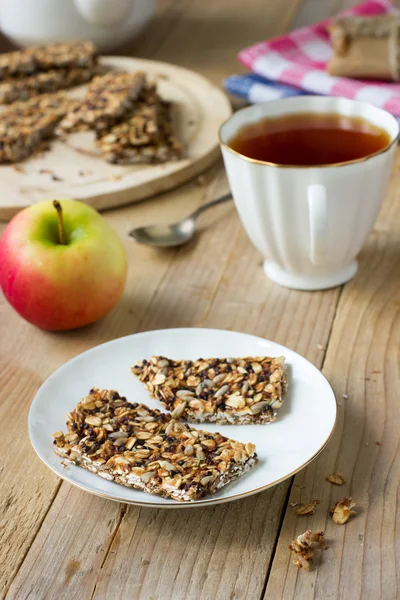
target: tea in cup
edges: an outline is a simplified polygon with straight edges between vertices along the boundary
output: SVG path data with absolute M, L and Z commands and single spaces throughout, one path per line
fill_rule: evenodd
M 220 130 L 220 143 L 231 191 L 242 222 L 251 240 L 264 257 L 264 269 L 267 276 L 283 286 L 306 290 L 324 289 L 342 284 L 352 278 L 357 270 L 356 258 L 373 226 L 381 206 L 387 187 L 399 132 L 398 122 L 391 114 L 366 102 L 332 97 L 302 96 L 250 106 L 238 111 L 223 124 Z

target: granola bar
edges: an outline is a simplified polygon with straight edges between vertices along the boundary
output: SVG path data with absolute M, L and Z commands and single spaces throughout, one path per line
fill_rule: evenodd
M 63 116 L 75 102 L 63 93 L 49 95 L 45 94 L 23 102 L 16 102 L 0 114 L 0 163 L 9 162 L 16 162 L 24 159 L 34 152 L 40 145 L 43 140 L 51 136 L 57 124 Z
M 7 104 L 11 103 L 17 100 L 25 100 L 43 93 L 49 93 L 75 86 L 88 82 L 94 76 L 94 69 L 85 69 L 73 68 L 71 69 L 55 69 L 45 72 L 39 72 L 27 77 L 8 79 L 0 84 L 0 103 Z
M 0 56 L 0 80 L 21 75 L 30 75 L 36 72 L 49 70 L 55 68 L 93 68 L 97 61 L 96 47 L 90 42 L 77 42 L 75 43 L 58 43 L 45 46 L 27 48 L 22 50 L 5 53 Z
M 97 143 L 103 153 L 104 159 L 111 163 L 124 164 L 150 164 L 161 163 L 180 159 L 183 155 L 183 146 L 173 134 L 171 111 L 171 106 L 167 103 L 159 101 L 158 105 L 151 105 L 141 104 L 136 112 L 126 121 L 113 127 L 105 135 L 100 137 Z
M 143 404 L 131 403 L 114 391 L 100 390 L 94 388 L 67 417 L 68 434 L 60 431 L 53 434 L 56 453 L 68 461 L 95 473 L 104 478 L 122 485 L 181 501 L 193 501 L 215 492 L 243 474 L 256 464 L 257 460 L 254 444 L 234 441 L 219 434 L 196 430 L 157 410 L 152 410 Z
M 254 357 L 218 359 L 199 359 L 195 361 L 177 361 L 156 355 L 149 360 L 141 360 L 132 368 L 132 372 L 143 382 L 152 396 L 162 402 L 175 418 L 182 418 L 190 422 L 216 422 L 220 424 L 234 424 L 267 423 L 275 419 L 277 410 L 282 404 L 287 385 L 286 371 L 284 365 L 284 358 Z
M 110 72 L 105 75 L 95 77 L 89 85 L 83 100 L 75 109 L 69 112 L 61 122 L 58 133 L 76 131 L 83 129 L 91 129 L 100 130 L 112 125 L 132 109 L 133 103 L 137 98 L 145 82 L 145 75 L 140 72 L 131 73 L 119 72 Z
M 111 127 L 108 131 L 98 133 L 97 145 L 105 151 L 111 146 L 117 143 L 122 147 L 146 145 L 154 141 L 160 134 L 159 124 L 161 109 L 161 100 L 157 94 L 155 86 L 150 87 L 146 86 L 142 91 L 138 99 L 134 106 L 132 113 L 122 122 Z

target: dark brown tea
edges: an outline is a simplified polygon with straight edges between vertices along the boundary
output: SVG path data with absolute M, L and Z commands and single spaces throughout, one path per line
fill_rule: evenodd
M 274 118 L 267 118 L 245 126 L 241 128 L 228 144 L 232 149 L 250 158 L 281 165 L 310 166 L 326 165 L 350 161 L 370 155 L 386 147 L 390 141 L 388 134 L 378 127 L 359 117 L 347 117 L 337 114 L 321 114 L 300 113 Z

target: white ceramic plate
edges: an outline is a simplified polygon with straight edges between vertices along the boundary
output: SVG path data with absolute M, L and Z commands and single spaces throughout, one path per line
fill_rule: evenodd
M 96 347 L 74 358 L 52 374 L 39 390 L 32 403 L 29 415 L 29 435 L 34 448 L 39 456 L 58 476 L 91 493 L 117 501 L 154 507 L 188 507 L 218 504 L 254 494 L 278 483 L 303 468 L 324 448 L 332 433 L 336 419 L 336 400 L 329 383 L 319 370 L 303 357 L 280 345 L 258 337 L 230 331 L 207 329 L 171 329 L 134 334 Z M 196 359 L 200 357 L 217 357 L 259 355 L 275 356 L 284 355 L 289 369 L 289 388 L 285 403 L 278 413 L 277 421 L 267 425 L 226 426 L 206 424 L 201 428 L 211 431 L 219 431 L 224 435 L 243 442 L 252 442 L 256 444 L 259 462 L 250 472 L 215 494 L 199 501 L 184 503 L 155 496 L 107 481 L 77 466 L 63 467 L 60 458 L 55 455 L 51 434 L 58 430 L 65 430 L 66 415 L 93 386 L 117 390 L 131 401 L 144 403 L 153 408 L 163 409 L 158 402 L 151 399 L 144 387 L 130 372 L 129 368 L 135 361 L 153 355 L 162 355 L 175 359 Z

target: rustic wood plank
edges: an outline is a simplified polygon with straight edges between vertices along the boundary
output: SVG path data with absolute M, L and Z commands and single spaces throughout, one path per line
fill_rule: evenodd
M 129 508 L 120 528 L 119 536 L 115 538 L 95 591 L 94 598 L 162 599 L 172 598 L 176 600 L 222 598 L 258 598 L 257 594 L 262 588 L 265 576 L 265 554 L 272 552 L 273 540 L 270 531 L 275 531 L 279 523 L 281 498 L 287 493 L 288 481 L 272 490 L 232 504 L 194 510 L 163 510 L 141 509 L 139 519 L 136 523 L 138 509 Z
M 37 553 L 29 553 L 24 564 L 24 577 L 19 578 L 10 591 L 9 598 L 33 598 L 82 599 L 81 588 L 93 587 L 98 571 L 104 561 L 109 546 L 116 532 L 125 509 L 123 505 L 92 496 L 83 504 L 81 500 L 82 493 L 72 486 L 63 485 L 52 507 L 51 513 L 44 523 L 36 540 Z M 48 543 L 48 536 L 53 536 L 57 541 L 56 547 Z M 56 570 L 54 566 L 54 553 L 60 554 Z M 74 517 L 78 513 L 82 517 L 78 520 Z
M 390 190 L 377 225 L 361 255 L 360 270 L 356 278 L 345 287 L 339 303 L 323 371 L 332 383 L 339 402 L 339 417 L 335 434 L 326 451 L 294 480 L 297 486 L 303 486 L 302 501 L 318 498 L 321 502 L 312 518 L 296 517 L 294 510 L 288 505 L 266 592 L 264 598 L 306 600 L 324 598 L 355 600 L 393 600 L 400 595 L 398 505 L 398 484 L 400 473 L 398 390 L 400 381 L 399 362 L 400 339 L 399 334 L 400 274 L 398 244 L 400 229 L 398 176 L 400 167 L 400 158 L 398 154 Z M 300 572 L 291 564 L 287 546 L 293 538 L 307 528 L 325 530 L 330 546 L 311 573 Z M 326 512 L 342 495 L 354 497 L 358 508 L 358 515 L 343 526 L 335 525 Z M 334 486 L 325 481 L 325 476 L 335 471 L 343 471 L 348 482 L 342 487 Z M 293 487 L 291 501 L 299 500 L 299 487 Z

